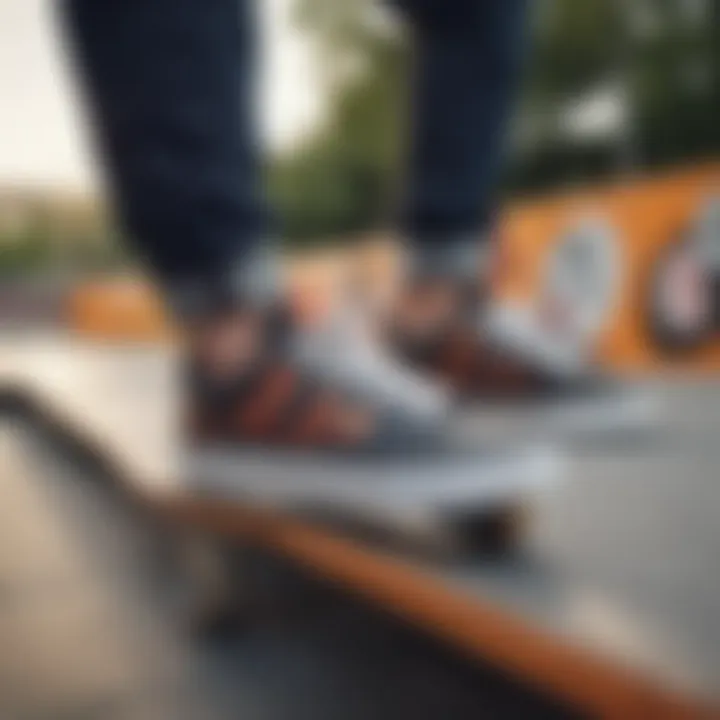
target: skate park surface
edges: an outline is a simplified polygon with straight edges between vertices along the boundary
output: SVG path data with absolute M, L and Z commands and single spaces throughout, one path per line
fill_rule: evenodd
M 720 685 L 720 577 L 715 570 L 720 552 L 717 426 L 720 419 L 720 389 L 712 379 L 672 380 L 660 384 L 665 409 L 655 435 L 614 446 L 586 447 L 572 458 L 569 481 L 537 503 L 522 555 L 502 563 L 475 558 L 440 559 L 416 556 L 362 543 L 288 518 L 242 513 L 241 509 L 179 500 L 176 467 L 175 402 L 172 350 L 158 346 L 96 343 L 58 331 L 4 332 L 0 347 L 0 377 L 8 399 L 25 392 L 111 458 L 133 494 L 153 508 L 204 530 L 254 542 L 309 576 L 340 587 L 342 598 L 312 602 L 316 615 L 280 632 L 276 623 L 253 625 L 249 642 L 198 658 L 155 614 L 139 576 L 136 530 L 116 521 L 92 483 L 76 482 L 80 471 L 37 438 L 31 422 L 5 422 L 2 477 L 4 541 L 0 583 L 8 600 L 2 611 L 0 653 L 0 695 L 10 706 L 0 717 L 158 717 L 183 717 L 179 710 L 149 708 L 178 701 L 186 717 L 224 717 L 220 706 L 252 696 L 259 676 L 251 646 L 262 641 L 274 698 L 296 703 L 296 714 L 279 707 L 273 717 L 302 717 L 303 697 L 310 717 L 336 717 L 349 692 L 362 693 L 377 712 L 360 703 L 352 709 L 360 717 L 400 713 L 422 717 L 442 717 L 448 702 L 459 702 L 456 717 L 473 717 L 474 702 L 501 709 L 489 717 L 528 716 L 507 702 L 530 702 L 534 715 L 561 716 L 566 710 L 606 717 L 694 717 L 716 702 Z M 464 683 L 463 672 L 437 660 L 441 651 L 419 651 L 403 631 L 385 625 L 387 614 L 473 665 L 492 669 Z M 415 709 L 406 686 L 402 700 L 386 701 L 380 687 L 387 681 L 357 668 L 380 663 L 403 676 L 405 684 L 434 686 L 434 700 L 425 700 L 418 689 Z M 97 686 L 80 672 L 54 673 L 64 666 L 61 643 L 85 648 L 73 666 L 94 665 L 93 652 L 99 652 Z M 137 654 L 157 669 L 158 681 L 133 683 Z M 339 618 L 334 632 L 328 632 L 320 605 L 325 602 Z M 67 715 L 53 714 L 46 706 L 65 697 Z M 146 688 L 144 697 L 131 699 L 120 691 L 127 686 Z M 48 630 L 42 641 L 28 630 L 37 623 Z M 111 703 L 111 711 L 92 715 L 94 703 Z M 51 685 L 45 700 L 27 689 Z M 509 696 L 498 690 L 509 677 L 514 684 Z M 67 619 L 59 608 L 65 593 L 70 600 Z M 183 685 L 183 692 L 163 693 L 156 689 Z M 280 649 L 286 637 L 296 655 Z M 528 687 L 545 697 L 527 699 Z M 304 684 L 313 702 L 296 687 Z M 99 646 L 92 638 L 108 634 Z
M 528 706 L 545 717 L 573 717 L 548 699 L 517 697 L 517 689 L 503 689 L 503 679 L 492 672 L 472 672 L 420 638 L 341 594 L 283 570 L 280 583 L 274 581 L 264 590 L 268 598 L 240 636 L 201 643 L 174 621 L 158 580 L 158 563 L 153 564 L 147 526 L 124 513 L 116 498 L 107 497 L 90 475 L 63 461 L 14 422 L 0 424 L 0 515 L 3 541 L 0 545 L 0 716 L 5 720 L 111 719 L 124 720 L 258 720 L 425 717 L 473 717 L 478 706 L 498 717 L 521 717 Z M 268 558 L 261 565 L 267 575 Z

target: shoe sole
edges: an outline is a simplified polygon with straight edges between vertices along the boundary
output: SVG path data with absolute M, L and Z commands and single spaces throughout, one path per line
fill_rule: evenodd
M 552 448 L 537 447 L 506 454 L 481 454 L 477 456 L 424 462 L 410 458 L 405 462 L 383 459 L 320 458 L 310 454 L 253 450 L 230 451 L 217 449 L 192 450 L 183 460 L 183 474 L 192 490 L 233 499 L 272 504 L 377 509 L 385 511 L 447 511 L 477 509 L 522 499 L 557 485 L 566 472 L 564 460 Z
M 502 433 L 506 440 L 508 432 L 519 432 L 527 439 L 530 434 L 537 442 L 540 438 L 556 440 L 630 438 L 651 430 L 658 425 L 662 407 L 661 397 L 645 388 L 611 392 L 603 397 L 574 399 L 565 401 L 549 399 L 545 402 L 519 403 L 508 406 L 486 405 L 461 412 L 458 419 L 459 431 L 463 436 L 471 435 L 490 438 Z

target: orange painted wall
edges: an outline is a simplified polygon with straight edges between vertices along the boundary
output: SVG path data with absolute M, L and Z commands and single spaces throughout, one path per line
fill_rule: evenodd
M 515 206 L 509 209 L 504 220 L 503 240 L 508 270 L 498 289 L 500 295 L 516 299 L 532 295 L 537 287 L 543 261 L 554 244 L 578 219 L 589 216 L 606 218 L 618 234 L 622 265 L 619 292 L 599 341 L 598 354 L 604 363 L 620 369 L 645 369 L 673 367 L 699 369 L 720 369 L 720 341 L 681 358 L 667 358 L 654 347 L 647 330 L 646 310 L 648 286 L 655 261 L 663 250 L 679 236 L 702 204 L 711 194 L 720 197 L 720 164 L 702 167 L 606 188 L 601 188 Z

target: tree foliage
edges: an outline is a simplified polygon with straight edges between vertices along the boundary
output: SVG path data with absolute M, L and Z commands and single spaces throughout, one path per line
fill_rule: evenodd
M 718 0 L 540 0 L 533 4 L 531 55 L 517 116 L 536 130 L 538 141 L 514 154 L 505 182 L 509 190 L 547 188 L 568 180 L 591 180 L 617 171 L 621 144 L 632 142 L 632 160 L 643 168 L 720 154 L 720 140 Z M 385 216 L 396 178 L 403 136 L 399 125 L 406 113 L 407 44 L 401 30 L 383 17 L 372 0 L 297 0 L 298 21 L 315 46 L 318 70 L 333 100 L 327 122 L 298 150 L 277 160 L 272 171 L 272 188 L 282 210 L 285 235 L 296 242 L 337 236 L 371 227 Z M 624 94 L 628 126 L 621 136 L 589 141 L 582 146 L 565 142 L 556 122 L 559 109 L 602 86 L 614 87 Z

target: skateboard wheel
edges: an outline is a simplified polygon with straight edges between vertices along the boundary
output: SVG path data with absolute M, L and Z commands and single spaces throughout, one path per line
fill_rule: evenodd
M 456 523 L 456 534 L 459 546 L 463 552 L 476 556 L 484 557 L 490 559 L 504 559 L 514 557 L 520 550 L 528 521 L 528 508 L 522 505 L 504 505 L 481 513 L 464 518 Z

